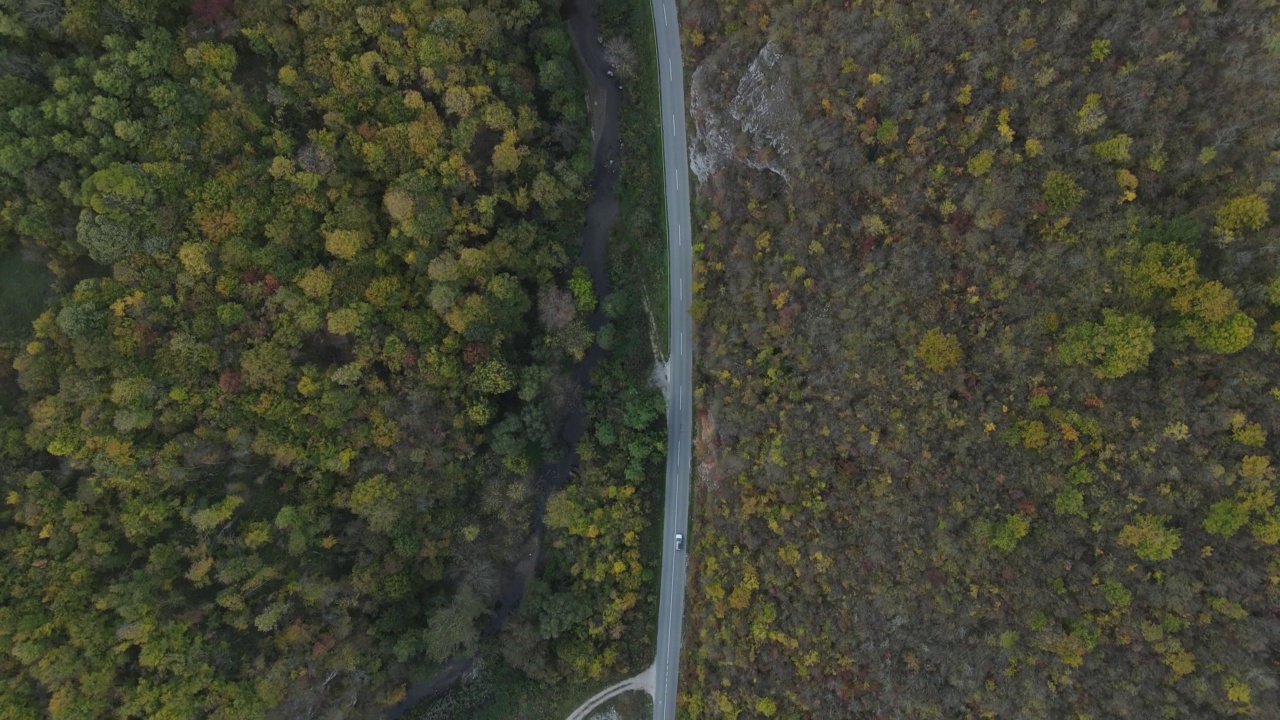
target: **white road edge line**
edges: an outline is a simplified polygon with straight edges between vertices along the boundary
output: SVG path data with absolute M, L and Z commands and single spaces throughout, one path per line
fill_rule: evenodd
M 664 686 L 669 682 L 670 663 L 667 663 L 664 669 Z M 668 648 L 670 647 L 671 637 L 671 631 L 672 623 L 668 622 L 668 627 L 666 643 Z M 674 552 L 673 555 L 673 561 L 672 565 L 674 573 L 675 564 L 674 563 Z

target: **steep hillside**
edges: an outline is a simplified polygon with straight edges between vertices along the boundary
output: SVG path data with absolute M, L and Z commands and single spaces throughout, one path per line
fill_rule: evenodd
M 1280 176 L 1280 31 L 1274 3 L 982 2 L 694 2 L 683 15 L 697 131 L 693 141 L 702 227 L 696 251 L 701 395 L 718 456 L 699 486 L 685 697 L 691 718 L 989 717 L 1275 717 L 1280 646 L 1280 512 L 1275 505 L 1280 376 L 1276 370 L 1280 275 L 1270 208 Z

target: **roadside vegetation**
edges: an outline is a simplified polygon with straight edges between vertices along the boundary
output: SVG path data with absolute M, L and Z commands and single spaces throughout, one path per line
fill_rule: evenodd
M 588 720 L 650 720 L 653 716 L 653 705 L 652 700 L 646 692 L 632 691 L 623 694 L 607 703 L 594 713 Z
M 646 292 L 664 348 L 666 328 L 666 251 L 659 169 L 656 78 L 649 4 L 644 0 L 604 0 L 598 10 L 602 39 L 614 58 L 625 89 L 620 115 L 623 144 L 618 218 L 609 239 L 605 258 L 612 290 L 603 307 L 608 321 L 596 338 L 606 352 L 592 374 L 592 387 L 585 397 L 586 427 L 577 447 L 581 462 L 568 485 L 550 496 L 546 510 L 548 547 L 543 571 L 501 636 L 504 661 L 523 671 L 530 680 L 509 686 L 476 711 L 499 717 L 558 720 L 581 702 L 610 681 L 636 674 L 653 662 L 657 605 L 661 515 L 666 452 L 665 398 L 649 382 L 654 366 L 650 318 L 643 305 Z
M 622 176 L 619 184 L 620 216 L 610 243 L 612 277 L 622 283 L 627 307 L 637 307 L 647 298 L 660 352 L 668 354 L 669 330 L 668 273 L 665 197 L 662 175 L 662 145 L 656 51 L 651 4 L 645 0 L 601 0 L 599 10 L 600 23 L 606 37 L 606 57 L 616 59 L 617 74 L 624 85 L 624 100 L 620 115 L 620 136 L 622 144 Z M 637 289 L 643 295 L 636 299 Z M 640 317 L 647 324 L 649 317 Z
M 1276 454 L 1280 423 L 1280 260 L 1274 207 L 1280 147 L 1280 26 L 1274 3 L 950 2 L 692 1 L 682 18 L 698 132 L 694 156 L 706 173 L 698 192 L 707 212 L 696 249 L 699 378 L 704 446 L 718 449 L 699 484 L 682 697 L 689 718 L 981 717 L 1273 717 L 1280 704 L 1280 508 L 1276 504 Z
M 563 720 L 580 704 L 580 700 L 595 692 L 607 683 L 550 684 L 533 679 L 503 660 L 500 648 L 494 644 L 480 652 L 481 663 L 476 672 L 467 675 L 445 695 L 432 701 L 421 703 L 405 716 L 406 720 L 507 720 L 511 718 L 527 718 L 531 720 Z
M 606 682 L 585 682 L 577 684 L 567 692 L 561 686 L 558 692 L 549 692 L 552 688 L 508 669 L 481 673 L 474 679 L 461 683 L 446 697 L 417 709 L 408 716 L 412 720 L 537 720 L 563 720 L 571 715 L 584 700 L 610 684 Z M 625 693 L 606 703 L 591 715 L 587 720 L 649 720 L 652 716 L 652 703 L 647 693 L 635 691 Z

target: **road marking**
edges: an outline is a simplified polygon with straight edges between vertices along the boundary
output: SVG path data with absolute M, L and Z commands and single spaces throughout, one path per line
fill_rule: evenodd
M 666 643 L 667 643 L 668 655 L 670 654 L 671 630 L 672 624 L 669 619 Z M 664 687 L 669 681 L 670 663 L 668 661 L 664 670 Z M 675 565 L 673 552 L 672 561 L 672 571 L 674 576 Z M 674 594 L 673 592 L 671 601 L 674 602 Z
M 669 25 L 669 18 L 668 18 L 666 5 L 663 5 L 664 21 L 664 25 Z

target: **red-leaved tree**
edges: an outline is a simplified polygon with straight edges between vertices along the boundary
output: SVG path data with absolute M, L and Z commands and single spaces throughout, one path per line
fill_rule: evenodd
M 195 24 L 201 26 L 207 26 L 216 25 L 228 19 L 234 8 L 234 0 L 195 0 L 192 6 L 192 19 Z

